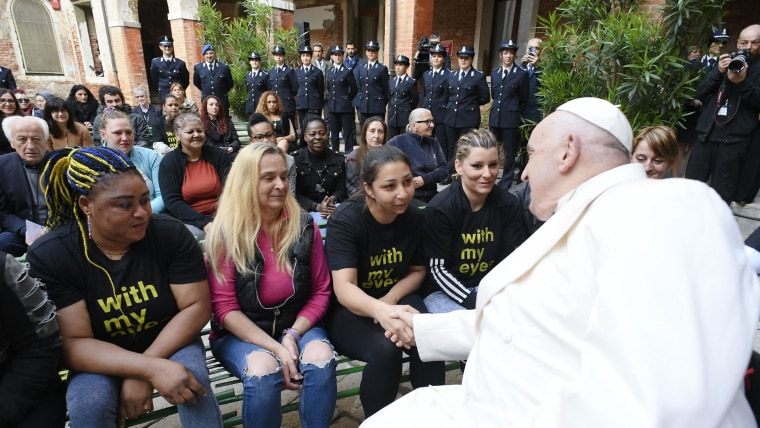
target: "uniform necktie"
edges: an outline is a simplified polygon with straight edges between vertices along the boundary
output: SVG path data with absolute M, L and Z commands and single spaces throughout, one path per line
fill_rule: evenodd
M 528 70 L 529 76 L 532 76 L 534 72 L 534 66 L 532 64 L 528 64 Z
M 459 81 L 463 80 L 461 79 L 464 78 L 466 74 L 465 71 L 462 71 L 460 74 Z

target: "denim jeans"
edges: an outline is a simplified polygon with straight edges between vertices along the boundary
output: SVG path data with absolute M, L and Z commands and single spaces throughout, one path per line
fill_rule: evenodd
M 116 427 L 122 378 L 92 373 L 77 373 L 70 376 L 67 394 L 67 402 L 71 427 Z M 204 397 L 196 394 L 197 403 L 185 403 L 177 406 L 181 424 L 184 428 L 191 427 L 203 428 L 223 426 L 221 413 L 209 381 L 208 370 L 206 366 L 204 349 L 201 340 L 198 340 L 180 349 L 171 356 L 170 360 L 182 364 L 188 368 L 205 389 L 208 394 Z
M 281 409 L 281 393 L 283 386 L 283 379 L 280 366 L 275 372 L 259 376 L 248 375 L 247 356 L 253 352 L 265 352 L 276 358 L 273 353 L 263 347 L 242 341 L 231 333 L 214 340 L 211 344 L 212 351 L 218 361 L 232 374 L 241 379 L 243 386 L 243 404 L 242 415 L 244 427 L 280 427 L 282 418 Z M 299 415 L 303 428 L 328 428 L 334 415 L 337 391 L 336 376 L 336 362 L 334 354 L 328 362 L 322 363 L 303 362 L 303 351 L 311 341 L 322 341 L 329 344 L 325 330 L 319 327 L 312 327 L 303 336 L 298 344 L 299 352 L 299 360 L 298 367 L 303 377 L 299 407 Z
M 430 313 L 446 313 L 458 310 L 465 310 L 466 308 L 460 305 L 450 297 L 444 291 L 436 291 L 424 298 L 424 303 Z M 473 292 L 477 292 L 478 287 L 473 287 L 468 289 Z

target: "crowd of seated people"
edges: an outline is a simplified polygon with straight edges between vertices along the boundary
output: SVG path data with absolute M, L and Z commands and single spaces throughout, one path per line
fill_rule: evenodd
M 263 92 L 256 112 L 247 118 L 248 143 L 242 145 L 231 116 L 217 95 L 206 96 L 198 105 L 186 98 L 184 86 L 175 82 L 156 108 L 144 88 L 135 88 L 136 107 L 127 106 L 118 88 L 102 87 L 97 100 L 85 85 L 74 85 L 66 100 L 42 91 L 32 101 L 24 90 L 0 90 L 0 256 L 26 256 L 30 275 L 43 281 L 58 314 L 56 326 L 43 338 L 54 365 L 72 370 L 67 386 L 41 369 L 39 393 L 51 409 L 44 424 L 58 425 L 64 400 L 71 425 L 114 426 L 153 411 L 153 390 L 178 407 L 182 426 L 220 427 L 222 416 L 211 390 L 199 330 L 211 319 L 210 347 L 216 359 L 243 383 L 243 426 L 278 427 L 281 423 L 280 396 L 283 389 L 301 391 L 299 416 L 304 426 L 329 427 L 336 401 L 336 352 L 365 363 L 358 395 L 367 418 L 397 399 L 404 352 L 408 355 L 412 388 L 445 384 L 443 361 L 423 361 L 414 345 L 405 349 L 388 339 L 391 335 L 405 342 L 413 335 L 398 313 L 434 313 L 475 309 L 479 282 L 542 224 L 529 212 L 530 187 L 518 187 L 516 196 L 496 184 L 504 162 L 502 145 L 489 130 L 475 129 L 459 136 L 451 166 L 434 136 L 436 122 L 428 109 L 416 109 L 409 114 L 407 132 L 387 141 L 388 128 L 382 116 L 367 117 L 360 131 L 358 148 L 345 155 L 331 149 L 327 122 L 319 114 L 304 114 L 298 134 L 276 91 Z M 680 158 L 674 130 L 662 125 L 643 128 L 633 140 L 630 162 L 643 164 L 648 178 L 665 178 Z M 23 405 L 13 418 L 39 422 L 33 406 Z M 46 234 L 30 236 L 27 229 L 33 224 L 47 227 Z M 324 242 L 317 223 L 326 220 L 329 231 Z M 452 169 L 457 173 L 451 185 L 443 186 Z M 150 139 L 137 136 L 149 123 Z M 6 270 L 19 268 L 6 258 Z

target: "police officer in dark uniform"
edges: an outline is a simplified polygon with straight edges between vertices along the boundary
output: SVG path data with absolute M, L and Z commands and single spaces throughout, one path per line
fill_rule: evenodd
M 458 137 L 481 125 L 480 106 L 489 102 L 490 98 L 488 86 L 484 73 L 476 69 L 472 65 L 475 54 L 474 46 L 462 46 L 457 52 L 459 68 L 448 75 L 448 86 L 449 98 L 445 118 L 447 137 L 447 146 L 443 148 L 449 162 L 453 166 L 453 158 L 455 154 Z
M 322 71 L 317 67 L 311 64 L 313 56 L 313 49 L 308 45 L 303 45 L 299 50 L 302 66 L 295 69 L 295 74 L 298 85 L 296 101 L 296 107 L 299 117 L 302 121 L 306 114 L 311 113 L 321 117 L 324 100 L 324 77 Z M 301 123 L 301 129 L 303 129 L 303 123 Z
M 327 82 L 327 107 L 330 120 L 328 121 L 332 150 L 338 152 L 340 143 L 339 134 L 343 133 L 345 153 L 351 153 L 355 144 L 355 114 L 352 101 L 358 91 L 352 70 L 343 64 L 344 52 L 340 46 L 336 45 L 330 49 L 330 54 L 333 65 L 328 71 Z
M 373 116 L 385 117 L 389 93 L 389 76 L 387 67 L 378 60 L 379 45 L 375 40 L 371 40 L 366 43 L 365 48 L 367 60 L 359 62 L 353 69 L 355 78 L 357 83 L 358 93 L 354 100 L 354 105 L 357 109 L 361 128 L 366 119 Z
M 189 84 L 189 73 L 186 64 L 183 60 L 174 57 L 173 38 L 167 35 L 163 35 L 158 39 L 158 43 L 163 56 L 151 59 L 150 74 L 151 81 L 158 91 L 159 102 L 162 102 L 164 96 L 169 93 L 171 84 L 175 82 L 180 82 L 185 89 Z
M 0 88 L 8 89 L 12 91 L 17 88 L 15 80 L 10 69 L 5 67 L 0 66 Z
M 258 53 L 254 52 L 248 56 L 251 71 L 246 74 L 245 79 L 247 92 L 246 113 L 249 116 L 256 111 L 262 93 L 266 91 L 270 90 L 269 83 L 269 78 L 268 74 L 260 69 L 261 57 Z
M 389 86 L 390 90 L 387 116 L 388 136 L 388 140 L 397 135 L 405 133 L 411 111 L 416 108 L 419 100 L 416 80 L 407 75 L 407 71 L 410 64 L 410 60 L 407 56 L 399 55 L 394 60 L 394 65 L 396 76 L 390 81 Z
M 445 60 L 447 57 L 447 50 L 439 44 L 431 48 L 430 53 L 430 64 L 431 68 L 423 74 L 422 81 L 422 93 L 420 97 L 420 107 L 427 109 L 432 113 L 435 123 L 434 134 L 435 132 L 435 138 L 440 144 L 445 153 L 447 149 L 446 129 L 444 122 L 449 95 L 448 92 L 448 77 L 451 72 L 445 67 Z
M 204 61 L 195 65 L 194 69 L 193 84 L 202 91 L 202 100 L 209 95 L 215 95 L 221 99 L 226 111 L 230 112 L 229 105 L 228 92 L 233 88 L 234 84 L 229 66 L 216 60 L 216 56 L 215 51 L 212 45 L 208 44 L 202 48 L 202 54 L 204 57 Z
M 280 97 L 283 107 L 283 122 L 288 118 L 295 127 L 296 121 L 296 110 L 295 95 L 298 91 L 298 86 L 294 71 L 284 61 L 285 49 L 280 46 L 274 46 L 271 52 L 275 59 L 275 66 L 270 69 L 269 74 L 269 82 L 270 90 L 274 91 Z
M 506 40 L 501 43 L 499 50 L 502 66 L 493 70 L 491 74 L 491 93 L 493 101 L 489 118 L 489 126 L 491 131 L 503 145 L 505 159 L 501 184 L 506 190 L 511 186 L 514 172 L 516 151 L 519 140 L 518 129 L 521 123 L 520 111 L 522 107 L 528 100 L 529 88 L 528 72 L 517 65 L 515 61 L 518 45 L 511 40 Z

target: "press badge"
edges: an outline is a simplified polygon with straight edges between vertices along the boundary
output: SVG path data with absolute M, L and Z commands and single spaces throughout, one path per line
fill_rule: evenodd
M 727 105 L 723 104 L 719 109 L 717 115 L 720 116 L 724 116 L 724 117 L 728 115 L 727 109 Z

